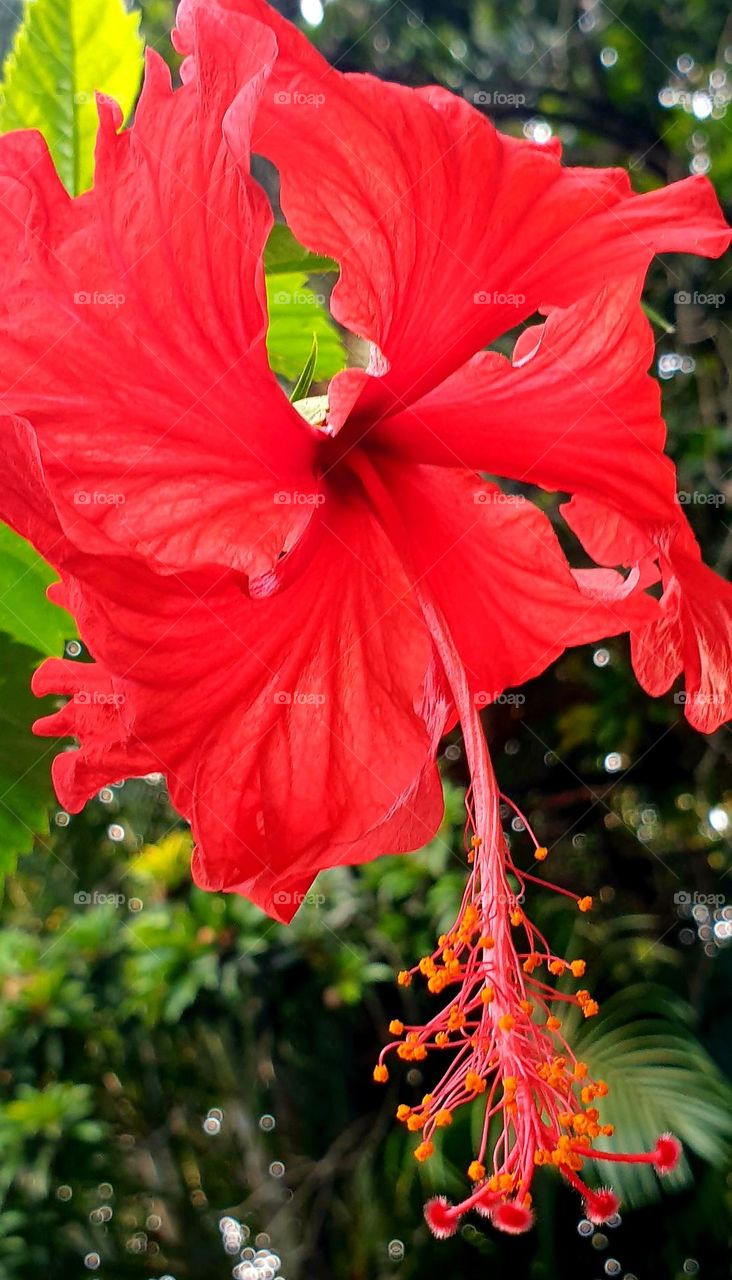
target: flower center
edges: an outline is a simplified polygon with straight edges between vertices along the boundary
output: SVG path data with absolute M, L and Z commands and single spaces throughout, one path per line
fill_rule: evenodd
M 322 431 L 325 435 L 330 435 L 325 426 L 328 409 L 328 395 L 321 395 L 304 398 L 294 401 L 293 408 L 312 426 Z

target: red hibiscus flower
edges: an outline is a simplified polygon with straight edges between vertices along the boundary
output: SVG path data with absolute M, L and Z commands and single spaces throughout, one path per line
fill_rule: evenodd
M 335 71 L 262 0 L 215 5 L 183 0 L 176 40 L 185 57 L 183 86 L 173 91 L 165 65 L 152 52 L 133 128 L 120 132 L 118 112 L 102 102 L 94 190 L 74 201 L 65 194 L 39 135 L 23 132 L 0 139 L 0 374 L 9 470 L 1 513 L 60 570 L 56 598 L 73 612 L 94 662 L 47 661 L 35 686 L 70 698 L 38 731 L 76 736 L 80 745 L 54 762 L 58 798 L 72 812 L 111 778 L 161 770 L 197 841 L 193 873 L 203 887 L 240 891 L 285 921 L 318 869 L 418 847 L 436 831 L 443 803 L 434 754 L 444 730 L 460 718 L 470 767 L 470 883 L 455 927 L 419 967 L 436 994 L 455 982 L 460 991 L 427 1027 L 395 1033 L 401 1058 L 452 1049 L 451 1066 L 423 1106 L 401 1118 L 421 1134 L 420 1159 L 459 1103 L 486 1095 L 484 1138 L 468 1172 L 477 1190 L 455 1211 L 441 1201 L 430 1213 L 440 1235 L 470 1206 L 510 1233 L 531 1225 L 529 1188 L 535 1163 L 554 1163 L 590 1199 L 576 1172 L 602 1129 L 591 1101 L 602 1094 L 563 1041 L 550 987 L 532 975 L 560 965 L 507 888 L 512 865 L 498 823 L 498 798 L 477 707 L 545 669 L 567 646 L 630 630 L 640 679 L 655 694 L 687 670 L 690 718 L 707 730 L 730 714 L 730 593 L 720 582 L 711 600 L 708 575 L 676 500 L 656 386 L 647 375 L 653 341 L 638 304 L 643 273 L 654 253 L 673 249 L 719 255 L 730 240 L 710 186 L 702 177 L 636 197 L 622 171 L 563 169 L 557 149 L 501 136 L 475 109 L 442 90 L 417 91 Z M 337 321 L 372 344 L 369 366 L 333 378 L 323 421 L 313 426 L 290 405 L 267 366 L 262 252 L 273 216 L 248 167 L 252 149 L 278 166 L 285 218 L 304 245 L 337 258 L 341 272 L 330 306 Z M 573 495 L 566 514 L 600 568 L 573 572 L 543 511 L 479 478 L 483 471 Z M 546 323 L 521 333 L 511 361 L 483 348 L 540 309 Z M 483 1163 L 492 1118 L 505 1125 L 491 1174 Z M 571 998 L 591 1017 L 595 1001 L 582 990 Z M 662 576 L 661 604 L 643 590 Z

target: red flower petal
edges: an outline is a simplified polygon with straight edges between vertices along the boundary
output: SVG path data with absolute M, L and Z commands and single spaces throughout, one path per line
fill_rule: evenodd
M 202 887 L 237 889 L 274 914 L 292 915 L 298 904 L 285 898 L 290 882 L 313 876 L 321 867 L 362 862 L 385 853 L 416 849 L 432 836 L 442 816 L 442 790 L 434 763 L 437 743 L 444 730 L 447 705 L 430 672 L 431 648 L 402 571 L 376 522 L 353 502 L 340 511 L 326 512 L 332 536 L 327 537 L 307 576 L 267 605 L 261 623 L 268 637 L 267 661 L 277 672 L 242 714 L 235 702 L 217 728 L 218 750 L 203 751 L 195 779 L 192 824 L 202 843 L 193 873 Z M 285 708 L 270 706 L 282 689 L 292 698 Z M 298 699 L 312 690 L 320 705 Z
M 654 562 L 660 555 L 665 587 L 661 609 L 647 627 L 633 629 L 633 661 L 640 684 L 652 695 L 664 694 L 684 668 L 687 674 L 686 715 L 695 727 L 709 732 L 732 715 L 732 589 L 702 564 L 696 543 L 677 502 L 674 467 L 663 453 L 665 436 L 658 385 L 645 373 L 653 352 L 651 331 L 638 306 L 638 282 L 629 281 L 607 288 L 564 311 L 552 311 L 545 325 L 524 333 L 517 347 L 518 361 L 513 367 L 498 354 L 481 355 L 410 409 L 391 416 L 374 431 L 380 444 L 401 459 L 466 465 L 577 495 L 563 510 L 574 531 L 598 564 L 640 566 L 644 585 L 652 579 Z
M 30 429 L 12 421 L 4 423 L 10 463 L 1 512 L 63 572 L 62 601 L 74 615 L 95 663 L 48 660 L 35 676 L 35 691 L 70 695 L 69 703 L 37 726 L 41 733 L 77 736 L 80 749 L 64 751 L 53 766 L 57 791 L 64 806 L 76 812 L 100 786 L 120 776 L 161 770 L 167 777 L 174 805 L 191 820 L 198 843 L 195 877 L 207 887 L 242 891 L 279 918 L 290 918 L 318 869 L 422 846 L 433 834 L 442 816 L 442 791 L 433 759 L 449 708 L 433 670 L 432 647 L 402 570 L 381 529 L 361 500 L 333 498 L 320 518 L 326 523 L 308 568 L 287 589 L 261 601 L 248 598 L 234 574 L 200 570 L 161 578 L 134 558 L 89 556 L 73 548 L 55 523 Z
M 434 762 L 436 744 L 453 712 L 444 677 L 462 694 L 464 728 L 479 726 L 467 689 L 490 696 L 539 672 L 568 644 L 650 625 L 659 607 L 641 592 L 659 555 L 666 582 L 664 627 L 687 659 L 686 614 L 667 619 L 676 581 L 700 591 L 697 566 L 677 523 L 662 546 L 647 533 L 626 581 L 612 567 L 572 574 L 545 515 L 452 468 L 405 467 L 369 437 L 377 410 L 416 400 L 493 336 L 543 303 L 568 303 L 600 279 L 642 270 L 654 248 L 686 245 L 717 253 L 727 240 L 705 182 L 682 183 L 671 193 L 632 198 L 624 174 L 561 170 L 555 151 L 504 138 L 463 102 L 439 91 L 417 92 L 331 71 L 290 26 L 257 0 L 227 10 L 186 0 L 181 10 L 181 43 L 189 54 L 185 87 L 173 94 L 163 65 L 152 55 L 134 128 L 119 136 L 116 111 L 102 107 L 95 191 L 75 202 L 65 196 L 36 137 L 20 134 L 0 141 L 0 183 L 6 232 L 0 265 L 4 287 L 0 342 L 6 403 L 34 422 L 9 424 L 10 480 L 2 495 L 3 512 L 61 570 L 63 602 L 75 613 L 94 664 L 48 663 L 35 685 L 72 697 L 39 731 L 72 734 L 81 742 L 54 765 L 59 796 L 72 809 L 112 776 L 161 769 L 199 841 L 193 872 L 205 887 L 237 889 L 286 920 L 318 868 L 422 845 L 440 821 L 441 792 Z M 368 371 L 348 372 L 330 388 L 334 420 L 350 419 L 332 454 L 287 404 L 267 366 L 261 252 L 272 217 L 247 168 L 254 115 L 259 143 L 282 169 L 284 204 L 304 241 L 344 260 L 334 304 L 336 316 L 377 343 Z M 632 325 L 611 337 L 589 316 L 611 355 L 582 332 L 581 312 L 550 316 L 541 336 L 530 332 L 517 347 L 528 412 L 538 413 L 551 392 L 556 425 L 569 407 L 548 347 L 583 369 L 596 400 L 610 366 L 636 377 L 649 345 Z M 618 499 L 618 474 L 599 487 L 583 435 L 577 489 Z M 657 452 L 659 425 L 641 396 L 622 412 Z M 470 366 L 466 409 L 481 391 L 472 376 L 518 376 L 490 356 Z M 639 502 L 660 509 L 669 479 L 660 462 Z M 525 1229 L 510 1216 L 529 1211 L 506 1205 L 506 1230 Z M 369 475 L 389 490 L 387 505 L 369 487 Z M 693 636 L 722 624 L 704 615 Z
M 693 178 L 657 192 L 633 196 L 627 175 L 621 170 L 562 169 L 556 144 L 547 147 L 502 135 L 471 105 L 442 89 L 413 90 L 364 75 L 344 75 L 330 67 L 301 34 L 262 0 L 224 0 L 226 14 L 248 14 L 274 29 L 280 53 L 257 117 L 254 146 L 277 165 L 282 179 L 281 199 L 286 218 L 301 241 L 340 260 L 342 273 L 332 299 L 334 314 L 344 325 L 375 343 L 392 367 L 382 380 L 370 383 L 362 411 L 387 408 L 425 393 L 501 333 L 528 316 L 541 304 L 567 304 L 604 281 L 645 270 L 654 252 L 680 249 L 717 255 L 730 241 L 710 184 Z M 178 12 L 178 47 L 192 53 L 191 25 L 205 0 L 184 0 Z M 350 384 L 364 380 L 348 373 Z
M 660 389 L 647 371 L 654 354 L 653 333 L 639 306 L 640 282 L 631 280 L 614 284 L 564 310 L 554 309 L 544 325 L 523 332 L 514 355 L 514 365 L 496 353 L 481 354 L 409 410 L 393 415 L 375 429 L 377 437 L 399 458 L 453 466 L 457 463 L 552 490 L 585 494 L 637 516 L 666 521 L 674 511 L 675 483 L 673 466 L 663 453 L 667 433 L 660 412 Z
M 678 696 L 689 722 L 702 732 L 711 732 L 732 717 L 732 586 L 704 565 L 688 523 L 677 504 L 664 527 L 634 521 L 632 511 L 625 518 L 589 499 L 576 497 L 562 509 L 566 519 L 593 559 L 606 564 L 646 564 L 649 558 L 660 562 L 664 585 L 659 617 L 632 635 L 632 660 L 639 682 L 653 697 L 665 693 L 683 670 L 687 692 Z
M 674 631 L 683 659 L 686 691 L 683 701 L 686 716 L 692 725 L 703 732 L 712 732 L 732 717 L 732 586 L 695 557 L 678 554 L 671 558 L 673 576 L 668 581 L 661 604 L 670 621 L 676 619 Z M 648 657 L 643 645 L 647 639 L 657 644 L 659 638 L 649 631 L 638 637 L 634 651 L 634 663 L 641 679 L 641 664 Z
M 161 571 L 207 564 L 231 565 L 257 578 L 297 541 L 312 514 L 319 486 L 312 473 L 314 435 L 287 402 L 268 367 L 265 340 L 266 315 L 260 253 L 273 219 L 265 195 L 248 175 L 251 118 L 277 48 L 271 31 L 247 21 L 247 41 L 237 37 L 237 20 L 203 13 L 195 21 L 199 78 L 174 93 L 162 59 L 148 51 L 146 79 L 133 128 L 118 134 L 116 108 L 102 104 L 95 189 L 74 202 L 60 186 L 44 144 L 34 131 L 12 134 L 0 140 L 0 274 L 4 283 L 0 333 L 0 390 L 7 408 L 30 419 L 37 431 L 48 482 L 68 537 L 89 552 L 140 551 Z M 312 501 L 292 502 L 295 491 Z
M 612 578 L 613 591 L 604 575 L 573 575 L 548 518 L 523 497 L 506 494 L 463 471 L 421 466 L 405 467 L 385 462 L 380 467 L 402 520 L 404 553 L 417 575 L 428 585 L 447 622 L 464 663 L 474 695 L 485 702 L 539 674 L 569 646 L 643 626 L 657 614 L 657 604 L 643 593 L 631 592 L 623 598 L 620 574 Z

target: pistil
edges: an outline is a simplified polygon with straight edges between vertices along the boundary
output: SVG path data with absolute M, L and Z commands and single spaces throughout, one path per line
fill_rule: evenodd
M 388 1080 L 387 1057 L 393 1054 L 404 1062 L 422 1062 L 435 1055 L 446 1062 L 437 1082 L 416 1106 L 399 1105 L 396 1118 L 419 1138 L 413 1155 L 421 1162 L 433 1156 L 437 1131 L 449 1126 L 459 1108 L 473 1104 L 482 1108 L 483 1121 L 476 1149 L 465 1170 L 472 1188 L 460 1204 L 452 1205 L 442 1196 L 428 1202 L 425 1219 L 437 1237 L 451 1235 L 466 1212 L 475 1209 L 503 1231 L 518 1234 L 532 1226 L 532 1182 L 537 1166 L 555 1166 L 584 1198 L 585 1210 L 594 1222 L 606 1221 L 618 1208 L 618 1199 L 610 1189 L 593 1190 L 578 1176 L 587 1158 L 651 1163 L 661 1175 L 675 1166 L 680 1149 L 676 1139 L 664 1134 L 653 1152 L 624 1155 L 594 1149 L 596 1139 L 613 1137 L 613 1126 L 602 1123 L 595 1102 L 608 1094 L 606 1082 L 591 1076 L 586 1062 L 578 1060 L 564 1032 L 561 1011 L 568 1004 L 579 1007 L 585 1019 L 597 1014 L 599 1006 L 587 989 L 560 992 L 542 977 L 582 979 L 586 966 L 583 958 L 560 958 L 527 916 L 524 905 L 527 881 L 573 898 L 581 912 L 590 910 L 593 901 L 517 868 L 501 826 L 499 792 L 478 713 L 449 634 L 436 609 L 425 598 L 420 602 L 447 674 L 461 720 L 471 783 L 467 797 L 466 852 L 469 869 L 467 886 L 453 926 L 439 938 L 435 950 L 397 977 L 402 987 L 421 979 L 441 1006 L 424 1026 L 391 1022 L 392 1039 L 383 1050 L 373 1075 L 378 1082 Z M 535 861 L 545 862 L 548 850 L 539 843 L 524 816 L 512 805 L 533 843 Z

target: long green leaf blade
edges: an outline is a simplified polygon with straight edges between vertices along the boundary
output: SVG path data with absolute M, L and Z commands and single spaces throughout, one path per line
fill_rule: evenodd
M 300 400 L 306 398 L 312 384 L 317 363 L 318 349 L 317 335 L 313 334 L 312 344 L 309 356 L 290 397 L 291 403 L 296 403 Z

